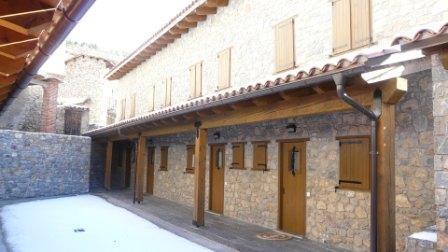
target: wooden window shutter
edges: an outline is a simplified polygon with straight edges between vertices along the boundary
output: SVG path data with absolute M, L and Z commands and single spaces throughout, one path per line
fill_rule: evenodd
M 148 97 L 149 95 L 148 111 L 152 111 L 154 110 L 155 102 L 155 86 L 151 86 L 149 89 L 149 93 Z
M 231 49 L 229 48 L 219 53 L 218 58 L 219 63 L 218 70 L 218 90 L 224 89 L 230 87 L 231 64 Z
M 267 148 L 268 142 L 254 142 L 252 143 L 253 147 L 253 170 L 267 170 Z
M 351 0 L 351 45 L 352 49 L 361 47 L 367 45 L 371 42 L 371 35 L 370 26 L 371 28 L 370 19 L 370 0 Z
M 193 145 L 188 145 L 187 148 L 187 163 L 186 172 L 189 173 L 193 173 L 194 171 L 194 158 L 195 146 Z
M 168 169 L 168 165 L 167 167 L 168 161 L 168 147 L 166 146 L 162 147 L 161 148 L 161 153 L 160 170 L 163 171 L 167 171 Z
M 339 187 L 342 188 L 364 190 L 368 190 L 370 187 L 370 159 L 369 155 L 370 147 L 370 139 L 367 137 L 352 137 L 348 138 L 339 138 L 340 148 L 340 164 L 339 183 Z
M 171 93 L 172 79 L 171 77 L 167 77 L 165 81 L 165 106 L 170 106 L 171 104 Z
M 130 113 L 130 118 L 134 117 L 135 116 L 136 108 L 136 93 L 135 93 L 131 96 Z
M 277 72 L 290 69 L 294 67 L 295 63 L 294 49 L 294 18 L 289 19 L 282 22 L 276 26 L 276 70 Z
M 351 26 L 350 21 L 351 23 L 350 14 L 350 0 L 333 0 L 332 3 L 333 32 L 333 52 L 334 54 L 349 50 L 351 49 Z
M 232 159 L 231 169 L 245 169 L 244 162 L 245 143 L 244 143 L 238 142 L 240 143 L 232 143 L 232 155 L 233 161 Z
M 121 98 L 120 109 L 120 120 L 124 120 L 126 116 L 126 100 L 124 97 L 122 100 Z
M 196 65 L 189 67 L 189 72 L 190 78 L 189 76 L 190 82 L 190 99 L 195 98 L 196 92 Z
M 198 63 L 197 65 L 196 63 L 195 74 L 195 97 L 200 97 L 202 94 L 202 63 Z

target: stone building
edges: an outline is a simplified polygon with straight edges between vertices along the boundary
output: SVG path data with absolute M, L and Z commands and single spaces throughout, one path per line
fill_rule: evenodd
M 371 0 L 301 1 L 196 0 L 134 52 L 110 71 L 105 77 L 114 82 L 116 123 L 85 133 L 95 140 L 91 158 L 105 163 L 93 163 L 91 175 L 96 186 L 103 183 L 107 189 L 132 187 L 137 201 L 144 200 L 144 195 L 153 195 L 191 206 L 194 210 L 193 222 L 199 226 L 204 224 L 203 216 L 204 208 L 216 213 L 355 251 L 366 251 L 376 245 L 380 251 L 432 249 L 448 250 L 446 222 L 447 216 L 446 127 L 446 99 L 448 27 L 448 4 L 444 1 L 394 1 Z M 422 242 L 406 237 L 437 224 L 438 238 Z M 377 126 L 372 134 L 372 120 Z M 344 92 L 344 88 L 355 103 Z

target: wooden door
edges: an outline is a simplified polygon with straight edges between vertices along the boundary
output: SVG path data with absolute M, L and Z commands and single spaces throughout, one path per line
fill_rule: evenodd
M 210 210 L 216 213 L 222 214 L 224 206 L 224 181 L 225 159 L 225 145 L 211 145 L 210 170 L 210 193 L 209 206 Z
M 154 181 L 154 163 L 155 149 L 154 147 L 150 147 L 148 148 L 147 169 L 147 174 L 146 179 L 147 177 L 146 189 L 146 193 L 152 195 L 153 195 Z
M 306 225 L 305 227 L 306 205 L 306 159 L 305 142 L 281 142 L 280 165 L 280 209 L 279 228 L 284 231 L 292 234 L 301 235 L 305 235 Z

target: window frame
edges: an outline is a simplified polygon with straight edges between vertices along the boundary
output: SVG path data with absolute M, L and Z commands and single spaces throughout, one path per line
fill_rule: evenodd
M 254 141 L 252 142 L 253 154 L 253 165 L 251 170 L 260 171 L 268 171 L 268 146 L 270 142 L 271 141 Z M 258 162 L 257 153 L 258 144 L 259 145 L 261 145 L 261 143 L 264 147 L 264 164 Z M 265 167 L 263 168 L 257 168 L 261 165 Z
M 274 46 L 275 62 L 275 69 L 274 73 L 279 73 L 293 69 L 296 67 L 296 50 L 295 45 L 296 41 L 295 36 L 295 16 L 294 16 L 283 20 L 275 25 L 274 30 L 275 35 L 274 33 L 275 42 Z M 279 51 L 280 51 L 278 47 L 280 46 L 280 33 L 279 28 L 283 25 L 289 23 L 291 23 L 292 27 L 292 48 L 289 48 L 293 50 L 292 51 L 292 63 L 288 65 L 284 66 L 278 61 L 280 61 L 279 56 L 280 58 Z
M 232 161 L 231 165 L 229 169 L 242 170 L 246 170 L 245 165 L 245 146 L 246 142 L 233 142 L 232 144 L 231 142 L 232 152 Z M 238 149 L 239 148 L 241 152 L 240 154 L 241 162 L 235 162 L 238 160 L 235 160 L 235 146 L 236 146 L 239 145 Z
M 231 67 L 232 55 L 232 47 L 229 47 L 219 52 L 217 58 L 218 56 L 218 83 L 215 91 L 219 91 L 227 89 L 231 87 L 231 73 L 232 65 Z M 228 67 L 224 69 L 223 68 L 221 58 L 228 53 L 227 63 Z M 221 80 L 222 75 L 227 75 L 227 83 L 224 84 L 226 85 L 222 85 Z M 224 73 L 222 72 L 225 71 Z

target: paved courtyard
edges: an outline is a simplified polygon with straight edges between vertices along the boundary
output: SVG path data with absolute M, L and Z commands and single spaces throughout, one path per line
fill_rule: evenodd
M 132 204 L 132 191 L 112 191 L 108 192 L 95 193 L 96 195 L 104 198 L 111 203 L 124 208 L 171 232 L 216 251 L 230 251 L 234 250 L 243 251 L 327 251 L 343 251 L 306 239 L 295 238 L 285 241 L 274 241 L 262 240 L 256 237 L 257 233 L 273 231 L 256 225 L 249 224 L 235 219 L 217 215 L 210 213 L 206 213 L 205 220 L 205 227 L 198 228 L 192 225 L 192 208 L 163 199 L 151 196 L 146 196 L 142 204 Z

